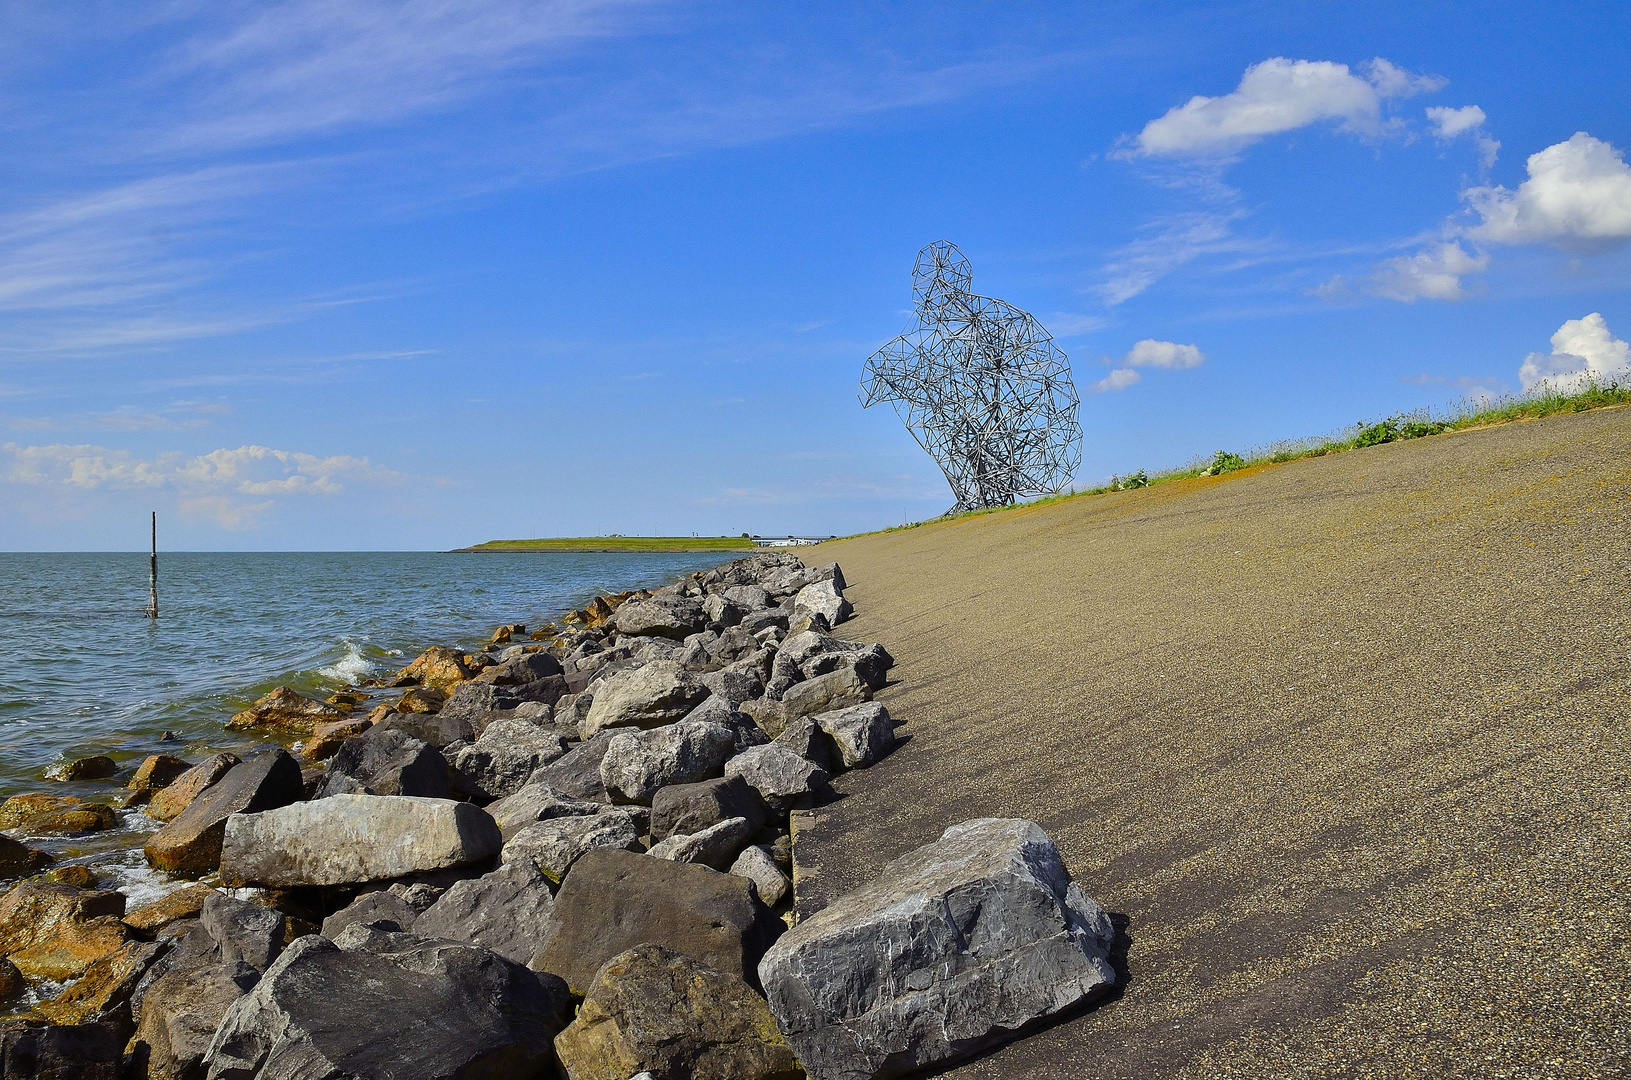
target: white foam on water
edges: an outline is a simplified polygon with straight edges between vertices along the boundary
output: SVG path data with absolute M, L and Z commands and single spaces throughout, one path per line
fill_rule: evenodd
M 343 638 L 346 651 L 344 655 L 332 665 L 317 669 L 317 673 L 331 679 L 348 684 L 356 684 L 369 676 L 375 671 L 375 664 L 366 657 L 356 643 Z
M 121 853 L 116 860 L 95 865 L 92 869 L 105 882 L 104 887 L 112 887 L 127 896 L 126 911 L 152 903 L 192 883 L 149 867 L 142 852 L 137 850 Z

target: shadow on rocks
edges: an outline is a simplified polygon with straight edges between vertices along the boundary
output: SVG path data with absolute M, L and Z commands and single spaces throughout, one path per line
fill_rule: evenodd
M 1110 946 L 1108 958 L 1116 974 L 1116 983 L 1106 991 L 1058 1012 L 1035 1020 L 1017 1029 L 1003 1042 L 973 1054 L 939 1063 L 932 1068 L 911 1075 L 925 1079 L 946 1075 L 972 1062 L 992 1056 L 1016 1042 L 1069 1023 L 1119 1001 L 1134 978 L 1127 962 L 1132 940 L 1129 930 L 1131 920 L 1127 914 L 1111 912 L 1110 917 L 1115 934 Z

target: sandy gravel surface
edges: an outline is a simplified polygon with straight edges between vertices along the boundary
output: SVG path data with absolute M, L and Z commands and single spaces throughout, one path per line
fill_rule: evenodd
M 813 556 L 842 562 L 858 612 L 845 636 L 885 642 L 901 663 L 882 698 L 912 738 L 885 762 L 838 781 L 846 797 L 818 813 L 798 841 L 812 902 L 867 879 L 888 859 L 973 816 L 1028 816 L 1054 835 L 1075 875 L 1124 927 L 1124 994 L 955 1071 L 955 1077 L 1605 1077 L 1631 1074 L 1631 409 L 1619 409 L 1442 436 L 1274 467 L 824 545 Z

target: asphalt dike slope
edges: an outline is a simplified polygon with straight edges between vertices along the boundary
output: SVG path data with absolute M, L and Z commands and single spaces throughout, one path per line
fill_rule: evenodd
M 972 816 L 1033 818 L 1056 839 L 1075 875 L 1123 928 L 1124 993 L 953 1072 L 956 1077 L 1621 1076 L 1631 1052 L 1631 568 L 1631 409 L 1615 409 L 1425 438 L 1316 459 L 825 544 L 805 561 L 842 563 L 857 614 L 843 636 L 886 642 L 901 682 L 880 694 L 911 739 L 873 768 L 839 779 L 843 799 L 803 817 L 796 846 L 805 908 L 867 880 L 887 861 Z

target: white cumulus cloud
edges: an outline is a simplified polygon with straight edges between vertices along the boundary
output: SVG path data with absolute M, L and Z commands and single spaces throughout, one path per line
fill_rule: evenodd
M 1520 366 L 1519 377 L 1525 390 L 1533 390 L 1545 384 L 1550 389 L 1564 393 L 1577 391 L 1592 383 L 1631 379 L 1631 344 L 1613 337 L 1601 313 L 1592 313 L 1580 319 L 1566 321 L 1551 338 L 1552 354 L 1531 353 Z
M 1425 112 L 1430 121 L 1434 124 L 1436 136 L 1448 141 L 1463 133 L 1477 129 L 1484 124 L 1487 118 L 1483 110 L 1475 104 L 1459 108 L 1440 106 L 1428 107 Z
M 1132 368 L 1141 367 L 1151 367 L 1175 369 L 1193 368 L 1204 362 L 1205 356 L 1196 345 L 1145 339 L 1136 343 L 1121 361 L 1124 366 Z
M 1096 393 L 1104 393 L 1122 390 L 1137 384 L 1143 380 L 1139 372 L 1130 368 L 1118 368 L 1113 370 L 1104 378 L 1090 385 L 1090 391 Z
M 1341 63 L 1274 57 L 1248 68 L 1234 92 L 1217 97 L 1196 96 L 1146 124 L 1124 156 L 1206 157 L 1232 154 L 1267 136 L 1299 129 L 1322 121 L 1339 120 L 1339 129 L 1365 135 L 1383 135 L 1390 127 L 1382 118 L 1383 101 L 1441 88 L 1446 82 L 1436 77 L 1414 75 L 1379 57 L 1363 66 L 1363 76 Z
M 343 455 L 325 457 L 253 445 L 217 450 L 196 457 L 170 451 L 145 460 L 125 451 L 87 444 L 60 444 L 29 446 L 8 442 L 0 445 L 0 454 L 10 455 L 9 467 L 0 472 L 0 481 L 33 485 L 63 485 L 87 490 L 102 489 L 125 490 L 171 488 L 187 493 L 223 492 L 257 496 L 307 494 L 336 495 L 346 490 L 346 484 L 385 485 L 401 483 L 415 478 L 372 464 L 368 459 Z
M 1501 144 L 1486 133 L 1484 127 L 1487 117 L 1483 110 L 1474 104 L 1459 108 L 1436 106 L 1426 108 L 1425 114 L 1433 125 L 1436 138 L 1442 142 L 1450 142 L 1464 134 L 1470 134 L 1479 150 L 1482 167 L 1487 169 L 1494 165 Z
M 1469 253 L 1457 241 L 1442 242 L 1411 256 L 1402 256 L 1385 260 L 1377 265 L 1368 284 L 1369 290 L 1379 296 L 1408 303 L 1421 299 L 1452 301 L 1463 299 L 1468 295 L 1461 280 L 1465 276 L 1487 270 L 1491 258 L 1485 253 Z
M 1466 233 L 1472 239 L 1505 244 L 1552 243 L 1565 248 L 1599 251 L 1631 240 L 1631 169 L 1617 148 L 1584 132 L 1578 132 L 1571 138 L 1533 154 L 1527 160 L 1528 178 L 1514 191 L 1501 186 L 1475 187 L 1462 195 L 1483 220 Z

